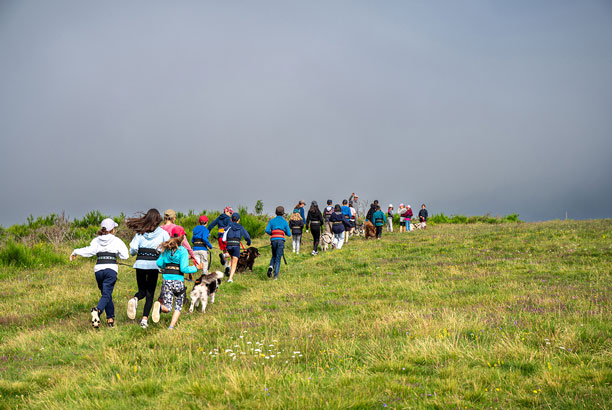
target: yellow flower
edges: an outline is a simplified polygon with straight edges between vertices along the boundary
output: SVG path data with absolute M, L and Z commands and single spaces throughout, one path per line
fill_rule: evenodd
M 137 365 L 134 365 L 134 371 L 136 372 L 138 369 Z
M 533 390 L 533 393 L 536 394 L 538 393 L 538 390 Z
M 116 376 L 118 380 L 121 380 L 121 378 L 118 372 L 117 374 L 116 372 Z

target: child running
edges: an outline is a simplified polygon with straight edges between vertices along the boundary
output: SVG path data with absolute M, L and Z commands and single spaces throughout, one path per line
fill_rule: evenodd
M 275 211 L 276 217 L 270 220 L 267 225 L 265 231 L 270 237 L 272 255 L 267 273 L 268 278 L 272 277 L 272 273 L 274 272 L 274 280 L 277 280 L 279 274 L 281 261 L 284 253 L 285 235 L 291 237 L 291 232 L 288 223 L 283 217 L 284 213 L 284 207 L 278 206 Z
M 193 232 L 192 241 L 195 259 L 195 263 L 199 264 L 203 264 L 203 275 L 208 273 L 209 250 L 212 250 L 213 247 L 209 240 L 210 232 L 206 226 L 208 222 L 208 217 L 202 214 L 199 218 L 199 225 L 194 228 Z
M 171 237 L 174 226 L 178 226 L 175 224 L 176 218 L 176 213 L 173 209 L 169 209 L 164 212 L 164 222 L 161 228 L 165 230 Z M 186 237 L 184 237 L 184 241 L 181 245 L 188 251 L 189 257 L 195 261 L 195 257 L 192 249 L 188 242 Z M 192 280 L 191 274 L 188 280 Z
M 323 224 L 323 217 L 319 209 L 317 201 L 312 201 L 310 208 L 307 215 L 306 224 L 306 228 L 310 227 L 311 232 L 313 239 L 313 249 L 312 254 L 313 256 L 318 254 L 318 247 L 320 239 L 321 233 L 321 227 Z
M 161 312 L 166 313 L 171 311 L 173 299 L 175 308 L 169 328 L 171 331 L 176 324 L 180 316 L 186 293 L 186 288 L 184 282 L 184 274 L 191 274 L 196 273 L 198 269 L 202 268 L 202 264 L 196 267 L 189 265 L 189 256 L 187 250 L 181 245 L 185 237 L 185 230 L 180 226 L 176 225 L 172 231 L 170 239 L 162 243 L 160 247 L 162 252 L 157 261 L 157 266 L 162 269 L 163 279 L 161 293 L 158 301 L 154 302 L 152 317 L 154 323 L 159 322 Z
M 378 240 L 380 240 L 382 236 L 382 232 L 383 226 L 387 223 L 387 219 L 384 212 L 382 212 L 380 207 L 381 206 L 377 205 L 376 210 L 373 214 L 372 218 L 374 222 L 374 226 L 376 227 L 376 236 Z
M 231 258 L 230 267 L 230 274 L 227 283 L 233 283 L 233 277 L 235 273 L 240 253 L 240 242 L 243 237 L 247 242 L 247 246 L 251 246 L 251 240 L 249 234 L 243 226 L 239 224 L 240 220 L 240 214 L 236 212 L 232 214 L 230 225 L 225 229 L 224 236 L 224 240 L 227 244 L 227 251 Z
M 129 255 L 128 249 L 121 239 L 114 236 L 115 228 L 119 225 L 109 218 L 105 218 L 101 224 L 101 228 L 97 233 L 98 236 L 92 240 L 89 246 L 73 250 L 70 256 L 70 261 L 72 261 L 78 256 L 86 257 L 97 256 L 97 262 L 94 267 L 94 271 L 99 290 L 101 291 L 101 296 L 97 305 L 91 309 L 91 323 L 94 328 L 99 328 L 100 322 L 100 315 L 105 311 L 108 327 L 114 327 L 114 319 L 115 315 L 112 295 L 117 278 L 118 269 L 117 258 L 128 259 Z
M 218 242 L 221 253 L 219 255 L 221 265 L 225 267 L 225 276 L 229 276 L 230 272 L 229 255 L 227 251 L 227 247 L 223 239 L 225 229 L 230 226 L 231 220 L 231 215 L 234 213 L 231 207 L 227 206 L 224 209 L 222 214 L 217 217 L 214 221 L 207 226 L 208 230 L 211 231 L 216 225 L 218 228 Z
M 304 221 L 300 214 L 299 209 L 294 209 L 292 216 L 290 217 L 289 226 L 290 227 L 293 240 L 292 242 L 293 246 L 293 253 L 299 254 L 301 241 L 304 225 Z
M 131 255 L 138 255 L 133 266 L 136 270 L 136 277 L 138 290 L 128 302 L 127 311 L 127 315 L 129 319 L 135 319 L 136 315 L 138 300 L 146 298 L 140 325 L 145 330 L 148 326 L 148 319 L 154 300 L 155 292 L 157 284 L 159 271 L 156 261 L 159 255 L 158 248 L 162 243 L 170 239 L 169 234 L 159 226 L 162 219 L 158 209 L 151 209 L 143 216 L 126 220 L 126 225 L 137 233 L 129 245 Z

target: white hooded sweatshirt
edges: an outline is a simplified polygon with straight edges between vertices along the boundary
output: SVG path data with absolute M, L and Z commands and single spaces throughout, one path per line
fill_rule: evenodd
M 75 249 L 73 252 L 74 255 L 78 255 L 84 257 L 89 257 L 94 256 L 99 252 L 105 252 L 116 253 L 119 258 L 124 259 L 129 259 L 129 254 L 128 249 L 122 240 L 111 234 L 107 234 L 98 236 L 92 240 L 89 246 L 83 248 Z M 93 271 L 96 272 L 105 269 L 112 269 L 118 272 L 118 264 L 96 264 Z

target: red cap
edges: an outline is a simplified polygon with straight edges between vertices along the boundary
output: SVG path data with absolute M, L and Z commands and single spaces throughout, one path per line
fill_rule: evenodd
M 228 212 L 233 214 L 233 210 L 232 208 L 228 206 L 229 207 L 225 207 L 223 212 L 225 213 L 229 213 Z
M 202 222 L 207 223 L 208 223 L 208 217 L 205 215 L 201 215 L 199 218 L 199 222 L 202 223 Z
M 185 231 L 183 227 L 176 225 L 172 228 L 171 235 L 173 237 L 179 237 L 183 235 L 185 235 Z

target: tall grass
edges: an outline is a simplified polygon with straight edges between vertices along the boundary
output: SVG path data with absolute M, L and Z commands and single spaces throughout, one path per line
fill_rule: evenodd
M 7 267 L 25 268 L 48 267 L 65 263 L 67 257 L 55 252 L 54 248 L 48 244 L 39 243 L 33 246 L 28 246 L 21 243 L 17 243 L 11 239 L 2 244 L 0 248 L 0 265 Z

